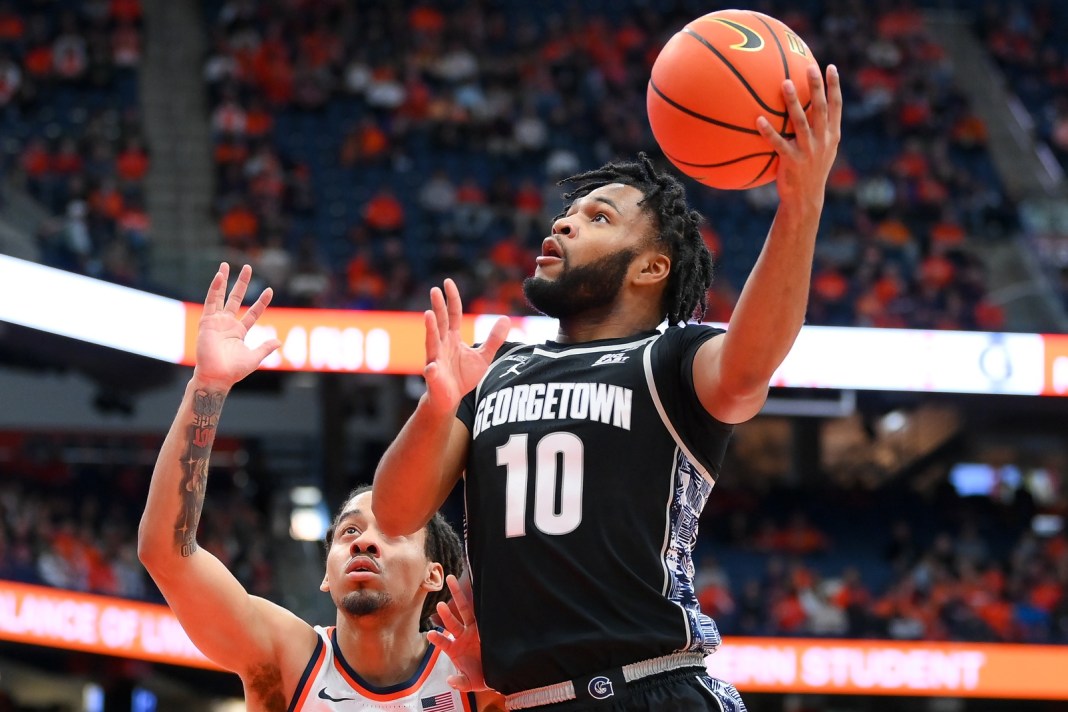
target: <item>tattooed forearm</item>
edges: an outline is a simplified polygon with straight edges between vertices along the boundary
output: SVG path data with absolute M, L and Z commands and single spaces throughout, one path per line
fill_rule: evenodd
M 197 550 L 196 535 L 205 495 L 210 455 L 225 395 L 221 392 L 198 390 L 194 393 L 192 423 L 189 432 L 186 454 L 180 462 L 184 474 L 178 488 L 182 503 L 175 526 L 175 544 L 183 557 L 192 555 Z

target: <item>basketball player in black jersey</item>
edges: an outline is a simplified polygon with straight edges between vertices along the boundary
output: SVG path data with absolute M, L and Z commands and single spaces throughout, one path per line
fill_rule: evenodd
M 481 347 L 470 347 L 460 340 L 461 302 L 453 281 L 431 291 L 431 309 L 426 314 L 427 392 L 379 465 L 374 484 L 374 511 L 383 530 L 399 534 L 420 528 L 464 475 L 468 548 L 486 684 L 506 694 L 509 709 L 712 710 L 738 712 L 746 708 L 734 688 L 707 675 L 703 658 L 721 642 L 715 623 L 700 612 L 693 587 L 692 551 L 700 512 L 717 478 L 732 426 L 753 417 L 763 406 L 772 375 L 793 345 L 805 315 L 814 247 L 828 177 L 839 143 L 842 103 L 837 69 L 828 67 L 825 86 L 818 69 L 807 75 L 813 98 L 807 116 L 790 81 L 782 87 L 797 138 L 786 140 L 761 118 L 757 128 L 781 158 L 776 183 L 781 202 L 762 251 L 742 291 L 726 332 L 686 321 L 703 309 L 712 274 L 712 260 L 698 232 L 699 215 L 688 208 L 681 184 L 640 156 L 637 163 L 617 163 L 574 177 L 566 211 L 555 222 L 524 290 L 533 307 L 560 320 L 558 339 L 537 346 L 505 343 L 509 322 L 501 318 Z

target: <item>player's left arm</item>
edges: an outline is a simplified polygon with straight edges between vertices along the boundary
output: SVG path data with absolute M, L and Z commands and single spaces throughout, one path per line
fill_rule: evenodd
M 797 137 L 791 140 L 783 138 L 763 116 L 758 119 L 757 128 L 780 157 L 776 183 L 780 201 L 770 232 L 740 295 L 725 335 L 705 341 L 696 354 L 693 371 L 695 389 L 705 409 L 714 417 L 724 423 L 741 423 L 757 414 L 765 402 L 771 378 L 792 347 L 805 318 L 815 242 L 824 201 L 826 182 L 837 153 L 841 131 L 842 97 L 837 69 L 832 65 L 827 68 L 826 89 L 818 67 L 813 65 L 807 76 L 813 98 L 806 116 L 790 79 L 783 83 L 783 94 Z

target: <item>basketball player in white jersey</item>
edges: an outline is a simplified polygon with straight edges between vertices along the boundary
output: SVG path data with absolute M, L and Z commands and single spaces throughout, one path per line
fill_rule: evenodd
M 321 585 L 338 606 L 335 626 L 313 627 L 288 610 L 249 593 L 216 557 L 197 546 L 196 534 L 205 495 L 209 458 L 224 401 L 232 386 L 257 368 L 280 344 L 276 339 L 250 349 L 243 340 L 269 303 L 272 293 L 268 288 L 243 315 L 238 314 L 252 273 L 245 265 L 227 299 L 228 266 L 223 263 L 210 285 L 197 337 L 196 366 L 175 419 L 159 454 L 139 531 L 138 554 L 191 639 L 208 658 L 241 677 L 249 712 L 294 712 L 400 710 L 448 712 L 496 708 L 496 696 L 485 691 L 480 699 L 449 684 L 462 678 L 441 646 L 460 654 L 479 649 L 477 644 L 428 630 L 435 605 L 445 599 L 446 577 L 460 574 L 464 561 L 458 536 L 438 514 L 425 527 L 407 536 L 383 536 L 372 512 L 370 487 L 356 490 L 342 506 L 327 536 L 326 572 Z M 448 624 L 452 617 L 441 603 L 442 618 Z

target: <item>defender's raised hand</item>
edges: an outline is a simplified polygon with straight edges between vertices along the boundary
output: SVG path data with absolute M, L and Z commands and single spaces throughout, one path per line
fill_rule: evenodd
M 780 159 L 776 182 L 780 200 L 804 199 L 817 200 L 821 207 L 826 182 L 835 159 L 841 136 L 842 96 L 839 74 L 835 65 L 828 66 L 826 74 L 826 91 L 818 66 L 809 67 L 806 79 L 809 83 L 811 92 L 811 103 L 807 114 L 801 104 L 792 80 L 783 81 L 783 94 L 796 137 L 791 141 L 780 135 L 765 117 L 758 117 L 757 128 L 773 147 Z
M 271 301 L 273 290 L 266 288 L 254 304 L 239 318 L 240 307 L 247 291 L 252 272 L 250 265 L 243 266 L 228 298 L 226 293 L 229 265 L 223 262 L 211 283 L 205 301 L 197 338 L 194 376 L 201 385 L 210 385 L 227 389 L 256 369 L 264 359 L 282 344 L 276 339 L 271 339 L 254 348 L 247 346 L 243 340 Z
M 428 632 L 429 641 L 440 648 L 456 665 L 459 674 L 448 677 L 448 683 L 457 690 L 476 692 L 488 689 L 483 676 L 480 638 L 473 610 L 473 594 L 470 582 L 466 578 L 461 582 L 451 573 L 445 580 L 452 594 L 450 602 L 439 602 L 436 609 L 445 631 L 432 630 Z
M 495 354 L 506 338 L 511 321 L 506 317 L 501 317 L 494 325 L 485 342 L 476 347 L 465 344 L 461 338 L 462 306 L 459 292 L 453 280 L 445 279 L 444 290 L 434 287 L 431 291 L 431 309 L 425 312 L 426 343 L 426 365 L 424 372 L 430 403 L 444 410 L 455 409 L 464 395 L 473 389 L 485 373 Z

